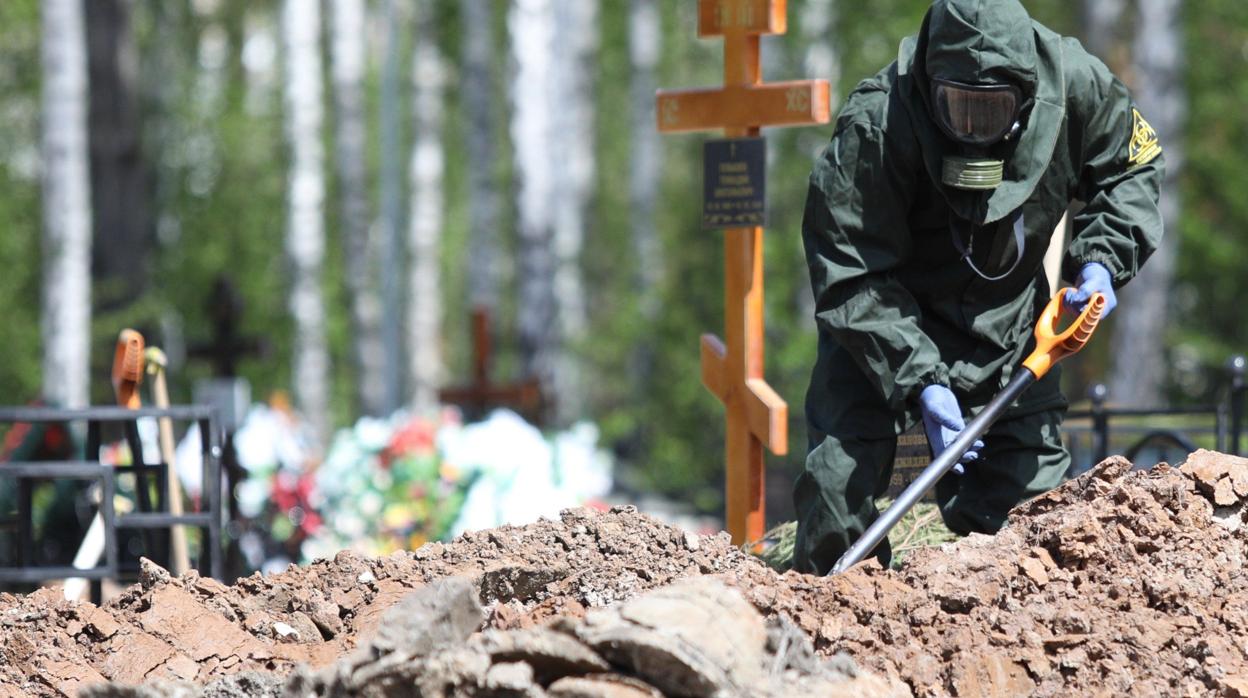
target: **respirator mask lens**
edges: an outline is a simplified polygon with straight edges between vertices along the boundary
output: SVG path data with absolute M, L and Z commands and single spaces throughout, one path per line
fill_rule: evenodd
M 1018 121 L 1022 100 L 1021 90 L 1014 85 L 969 85 L 941 79 L 932 79 L 932 103 L 936 122 L 949 137 L 961 143 L 972 146 L 986 146 L 996 143 L 1010 134 Z

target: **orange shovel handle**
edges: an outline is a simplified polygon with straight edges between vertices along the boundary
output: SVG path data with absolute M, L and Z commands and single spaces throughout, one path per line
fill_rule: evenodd
M 144 368 L 144 338 L 140 333 L 128 328 L 122 330 L 117 341 L 111 378 L 118 405 L 132 409 L 138 409 L 141 405 L 138 387 L 143 378 Z
M 1058 322 L 1062 309 L 1062 302 L 1066 293 L 1075 289 L 1064 288 L 1053 297 L 1039 318 L 1035 330 L 1036 348 L 1022 364 L 1039 379 L 1044 376 L 1056 363 L 1080 350 L 1089 340 L 1103 316 L 1106 300 L 1104 294 L 1096 293 L 1090 298 L 1084 310 L 1065 331 L 1058 333 Z

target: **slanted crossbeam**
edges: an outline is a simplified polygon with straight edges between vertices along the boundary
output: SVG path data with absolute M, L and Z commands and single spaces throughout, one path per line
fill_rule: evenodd
M 763 228 L 731 228 L 724 232 L 725 264 L 725 341 L 708 333 L 701 338 L 701 371 L 703 383 L 726 407 L 726 524 L 735 544 L 760 540 L 765 530 L 764 447 L 779 456 L 787 453 L 787 403 L 764 381 Z M 826 80 L 762 83 L 759 48 L 761 34 L 782 34 L 786 28 L 786 0 L 698 0 L 699 37 L 724 37 L 724 87 L 687 90 L 659 90 L 656 99 L 657 130 L 666 133 L 721 129 L 728 138 L 757 136 L 763 126 L 789 126 L 827 123 L 830 119 L 830 86 Z

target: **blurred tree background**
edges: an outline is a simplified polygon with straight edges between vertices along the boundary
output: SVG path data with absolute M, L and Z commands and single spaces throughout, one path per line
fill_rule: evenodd
M 717 232 L 700 229 L 701 135 L 663 136 L 654 151 L 646 101 L 656 87 L 718 86 L 723 78 L 720 41 L 696 39 L 696 3 L 690 0 L 595 1 L 583 17 L 561 0 L 367 0 L 361 90 L 339 93 L 333 47 L 337 0 L 320 4 L 322 179 L 323 269 L 320 274 L 330 423 L 340 428 L 387 401 L 356 389 L 371 384 L 351 306 L 362 289 L 399 302 L 381 306 L 381 326 L 398 329 L 406 351 L 439 352 L 444 384 L 467 382 L 472 364 L 469 315 L 474 301 L 490 303 L 495 329 L 495 377 L 507 381 L 528 372 L 571 371 L 557 422 L 581 417 L 596 421 L 621 464 L 619 479 L 629 486 L 679 495 L 712 512 L 721 505 L 722 411 L 699 383 L 698 335 L 722 328 L 722 245 Z M 200 350 L 215 339 L 221 282 L 227 279 L 242 302 L 236 330 L 267 348 L 237 358 L 257 397 L 295 389 L 296 319 L 292 310 L 288 207 L 291 167 L 283 11 L 301 11 L 293 0 L 84 0 L 90 62 L 92 184 L 95 208 L 90 389 L 94 403 L 111 402 L 108 372 L 117 331 L 133 325 L 171 354 L 175 401 L 189 401 L 192 383 L 215 372 Z M 1248 241 L 1248 121 L 1248 5 L 1240 0 L 1123 0 L 1116 32 L 1089 41 L 1130 85 L 1151 78 L 1129 70 L 1143 11 L 1160 4 L 1175 12 L 1185 115 L 1161 142 L 1181 144 L 1186 157 L 1173 188 L 1180 204 L 1174 284 L 1164 294 L 1163 314 L 1164 400 L 1175 403 L 1213 400 L 1224 359 L 1248 346 L 1248 330 L 1233 306 L 1248 289 L 1239 251 Z M 7 317 L 0 325 L 0 402 L 20 404 L 40 397 L 40 117 L 40 1 L 5 0 L 0 6 L 0 291 Z M 791 405 L 791 456 L 770 460 L 772 518 L 783 516 L 806 447 L 802 404 L 816 336 L 798 228 L 811 162 L 832 132 L 821 127 L 769 130 L 769 222 L 766 239 L 768 380 Z M 788 0 L 789 33 L 763 39 L 766 79 L 832 78 L 835 101 L 894 58 L 900 38 L 917 30 L 929 0 Z M 1082 5 L 1060 0 L 1023 0 L 1032 15 L 1057 31 L 1087 40 Z M 1072 399 L 1110 370 L 1110 341 L 1102 341 L 1067 372 Z M 347 157 L 362 159 L 367 226 L 351 221 L 342 200 Z M 358 154 L 337 142 L 345 93 L 364 118 L 365 138 Z M 402 386 L 396 399 L 411 405 L 421 377 L 403 361 L 385 364 L 383 387 Z M 419 280 L 406 278 L 432 248 L 440 299 L 414 297 Z M 519 114 L 553 123 L 536 149 L 517 149 Z M 540 184 L 553 193 L 544 223 L 526 200 Z M 548 363 L 530 346 L 533 323 L 552 337 Z M 413 309 L 432 302 L 439 325 L 416 330 Z M 548 19 L 553 38 L 535 48 L 531 27 Z M 533 298 L 551 298 L 548 316 L 533 315 Z M 430 200 L 441 220 L 435 231 L 427 225 Z

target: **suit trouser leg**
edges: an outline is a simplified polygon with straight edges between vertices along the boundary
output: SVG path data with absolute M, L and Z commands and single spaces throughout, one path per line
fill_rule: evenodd
M 973 532 L 993 534 L 1003 526 L 1011 509 L 1021 502 L 1044 493 L 1061 483 L 1070 465 L 1070 456 L 1062 441 L 1060 430 L 1066 407 L 1065 402 L 1057 388 L 1057 376 L 1053 375 L 1036 384 L 1023 399 L 1023 403 L 1005 414 L 986 434 L 980 458 L 968 466 L 962 477 L 945 477 L 937 485 L 937 497 L 946 525 L 955 532 L 964 535 Z
M 862 399 L 863 390 L 829 391 L 826 395 L 853 396 L 850 400 L 807 401 L 811 447 L 804 468 L 795 485 L 795 508 L 799 519 L 793 567 L 807 573 L 825 573 L 879 515 L 874 501 L 886 492 L 896 450 L 895 430 L 908 425 L 873 402 Z M 963 476 L 948 474 L 937 483 L 936 496 L 947 526 L 956 533 L 994 533 L 1003 525 L 1011 508 L 1060 484 L 1071 460 L 1061 440 L 1060 428 L 1067 404 L 1060 391 L 1060 371 L 1055 369 L 1033 386 L 987 433 L 979 461 L 968 466 Z M 892 560 L 887 539 L 874 552 L 884 566 Z M 817 425 L 827 425 L 828 432 L 819 431 Z
M 868 439 L 849 436 L 824 435 L 821 440 L 808 454 L 805 469 L 795 485 L 795 506 L 798 518 L 798 529 L 795 547 L 794 568 L 803 572 L 825 574 L 848 548 L 878 516 L 875 500 L 887 489 L 896 447 L 896 438 Z M 891 562 L 891 549 L 885 539 L 874 551 L 885 567 Z

